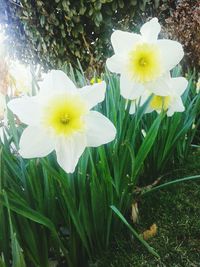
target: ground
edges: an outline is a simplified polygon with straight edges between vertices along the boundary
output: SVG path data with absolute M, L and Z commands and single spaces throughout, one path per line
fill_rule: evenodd
M 133 225 L 138 231 L 142 232 L 150 227 L 155 222 L 159 228 L 156 236 L 148 240 L 149 244 L 157 251 L 160 256 L 160 260 L 153 256 L 139 243 L 127 233 L 119 234 L 116 239 L 111 248 L 98 260 L 94 266 L 101 267 L 186 267 L 196 267 L 200 266 L 200 181 L 196 182 L 189 181 L 178 185 L 174 185 L 166 189 L 161 190 L 148 196 L 139 203 L 139 209 L 140 219 L 138 225 Z M 181 177 L 200 174 L 200 151 L 194 151 L 184 165 L 180 166 L 180 170 L 176 174 L 177 177 Z

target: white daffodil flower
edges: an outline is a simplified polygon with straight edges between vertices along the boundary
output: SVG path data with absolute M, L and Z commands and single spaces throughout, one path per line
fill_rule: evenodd
M 146 110 L 146 113 L 149 113 L 155 110 L 159 113 L 163 110 L 166 111 L 168 116 L 172 116 L 175 112 L 182 112 L 185 110 L 184 106 L 182 102 L 181 96 L 187 88 L 188 82 L 184 77 L 179 77 L 177 78 L 169 78 L 168 83 L 165 87 L 170 88 L 171 93 L 172 92 L 170 96 L 162 96 L 154 94 L 153 94 L 149 91 L 145 90 L 142 96 L 138 98 L 131 101 L 130 109 L 129 112 L 130 114 L 134 114 L 137 106 L 142 106 L 147 100 L 151 95 L 152 97 Z
M 67 173 L 73 173 L 81 155 L 84 151 L 86 147 L 96 147 L 112 141 L 115 137 L 116 133 L 116 129 L 109 119 L 96 111 L 91 111 L 92 108 L 104 100 L 106 87 L 105 81 L 91 86 L 86 86 L 80 89 L 76 88 L 72 81 L 68 78 L 64 72 L 57 70 L 53 70 L 46 75 L 44 81 L 40 83 L 40 91 L 37 96 L 31 97 L 26 96 L 12 100 L 8 103 L 8 107 L 17 115 L 22 122 L 28 125 L 23 132 L 19 143 L 20 148 L 19 152 L 23 158 L 45 157 L 55 149 L 58 163 Z
M 157 18 L 153 18 L 142 26 L 140 30 L 140 34 L 131 33 L 118 30 L 114 31 L 111 37 L 111 41 L 115 54 L 110 58 L 106 62 L 108 69 L 112 72 L 121 74 L 120 81 L 120 88 L 122 96 L 127 99 L 135 99 L 142 95 L 146 88 L 153 93 L 163 96 L 169 95 L 169 90 L 166 91 L 167 78 L 166 74 L 180 62 L 184 54 L 182 46 L 179 42 L 165 39 L 158 39 L 158 35 L 161 29 L 160 25 Z M 165 90 L 162 88 L 165 87 Z

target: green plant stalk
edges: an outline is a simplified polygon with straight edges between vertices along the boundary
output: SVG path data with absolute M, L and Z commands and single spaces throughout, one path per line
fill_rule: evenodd
M 69 267 L 73 267 L 73 266 L 67 252 L 62 243 L 56 231 L 52 222 L 47 218 L 35 211 L 26 206 L 25 205 L 25 204 L 18 200 L 9 200 L 9 205 L 8 202 L 3 200 L 4 196 L 5 198 L 5 193 L 1 193 L 0 195 L 0 199 L 3 205 L 4 205 L 9 209 L 23 216 L 24 217 L 34 221 L 43 225 L 48 228 L 52 232 L 52 236 L 53 236 L 60 246 L 61 249 L 67 260 Z
M 116 206 L 111 205 L 111 208 L 115 213 L 128 228 L 133 234 L 147 249 L 150 253 L 159 258 L 160 258 L 160 257 L 156 251 L 139 235 L 127 221 L 120 211 L 115 207 Z
M 156 191 L 161 189 L 164 188 L 168 187 L 172 185 L 178 184 L 184 182 L 193 180 L 197 180 L 200 179 L 200 175 L 194 175 L 196 176 L 191 176 L 177 179 L 173 181 L 168 182 L 152 188 L 150 189 L 144 190 L 141 194 L 141 196 L 145 196 Z
M 9 203 L 7 195 L 5 191 L 3 191 L 3 194 L 7 208 L 8 212 L 8 216 L 10 229 L 11 242 L 12 254 L 12 260 L 13 258 L 12 266 L 15 267 L 26 267 L 24 256 L 20 246 L 17 239 L 16 234 L 14 231 L 13 226 L 12 220 L 11 219 L 11 215 Z

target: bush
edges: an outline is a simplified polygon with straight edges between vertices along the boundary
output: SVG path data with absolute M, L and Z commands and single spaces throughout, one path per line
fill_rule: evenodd
M 91 1 L 55 0 L 49 1 L 41 0 L 33 1 L 21 0 L 11 1 L 3 0 L 4 4 L 0 10 L 1 17 L 3 17 L 3 23 L 7 25 L 6 30 L 10 37 L 9 40 L 12 50 L 14 49 L 17 56 L 25 61 L 30 60 L 38 61 L 46 68 L 57 68 L 70 61 L 73 65 L 77 65 L 77 57 L 84 68 L 89 66 L 93 69 L 99 70 L 111 52 L 110 36 L 114 28 L 132 31 L 139 19 L 142 24 L 141 17 L 146 21 L 146 17 L 160 14 L 161 12 L 168 13 L 175 0 L 147 0 L 132 0 L 128 1 L 122 0 L 103 0 Z
M 174 38 L 178 40 L 178 41 L 182 43 L 185 49 L 185 59 L 187 62 L 187 67 L 196 66 L 199 70 L 200 62 L 200 2 L 195 0 L 193 1 L 187 0 L 183 0 L 177 5 L 176 9 L 169 18 L 166 19 L 166 23 L 165 27 L 168 34 L 170 38 Z

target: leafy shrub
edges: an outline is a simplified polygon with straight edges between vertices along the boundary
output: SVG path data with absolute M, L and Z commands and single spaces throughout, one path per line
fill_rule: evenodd
M 200 62 L 200 2 L 197 0 L 192 1 L 188 0 L 184 0 L 179 2 L 176 8 L 173 12 L 170 17 L 166 19 L 166 23 L 165 27 L 170 37 L 176 39 L 183 44 L 185 50 L 185 54 L 187 63 L 187 67 L 196 66 L 199 70 Z
M 9 1 L 3 0 L 0 8 L 1 22 L 9 36 L 8 41 L 11 50 L 20 60 L 38 62 L 46 68 L 57 68 L 62 66 L 66 62 L 71 62 L 73 66 L 77 66 L 77 57 L 85 70 L 87 68 L 101 70 L 106 58 L 111 54 L 110 37 L 113 29 L 131 30 L 135 29 L 135 25 L 144 21 L 149 17 L 157 16 L 161 20 L 164 27 L 164 34 L 170 35 L 170 38 L 179 40 L 184 45 L 187 57 L 187 64 L 199 66 L 199 60 L 200 50 L 199 46 L 200 40 L 199 26 L 200 16 L 200 5 L 198 1 L 156 0 L 130 0 L 127 5 L 126 0 L 119 0 L 77 1 L 63 0 L 43 1 L 45 0 L 33 1 L 21 0 Z
M 47 1 L 43 0 L 31 1 L 23 0 L 11 1 L 3 0 L 3 5 L 0 11 L 2 15 L 4 24 L 7 24 L 6 29 L 10 37 L 9 41 L 20 59 L 29 60 L 39 61 L 44 67 L 57 68 L 66 62 L 70 62 L 75 66 L 78 58 L 84 68 L 89 66 L 93 69 L 98 70 L 103 64 L 111 51 L 110 42 L 110 35 L 114 29 L 134 30 L 137 21 L 141 21 L 142 16 L 146 21 L 146 17 L 156 15 L 156 9 L 159 13 L 159 5 L 166 11 L 167 7 L 174 1 L 148 0 L 132 0 L 128 1 L 122 0 L 75 1 L 71 0 L 57 0 Z M 145 13 L 145 8 L 150 11 Z

